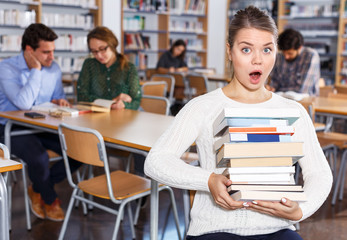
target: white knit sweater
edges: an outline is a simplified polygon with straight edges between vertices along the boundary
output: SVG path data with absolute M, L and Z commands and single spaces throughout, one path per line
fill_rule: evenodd
M 303 214 L 302 220 L 313 214 L 325 201 L 330 191 L 332 183 L 332 176 L 330 168 L 318 142 L 312 122 L 305 109 L 298 103 L 273 94 L 271 99 L 265 102 L 256 104 L 248 104 L 237 102 L 225 96 L 221 89 L 217 89 L 209 93 L 191 100 L 177 115 L 173 123 L 158 140 L 151 150 L 145 162 L 145 173 L 152 178 L 160 182 L 176 188 L 198 190 L 191 211 L 191 221 L 189 226 L 188 235 L 194 236 L 212 232 L 228 232 L 240 235 L 251 235 L 271 233 L 286 228 L 294 229 L 293 225 L 295 222 L 244 209 L 234 210 L 226 210 L 217 205 L 209 191 L 208 184 L 209 177 L 212 172 L 221 173 L 225 168 L 216 168 L 216 157 L 213 148 L 214 138 L 212 128 L 213 121 L 223 108 L 231 107 L 252 108 L 256 107 L 263 108 L 299 108 L 301 117 L 294 123 L 295 131 L 292 141 L 303 141 L 305 155 L 299 162 L 302 169 L 304 184 L 304 188 L 308 201 L 300 204 Z M 195 140 L 197 146 L 201 167 L 195 167 L 187 164 L 179 158 Z

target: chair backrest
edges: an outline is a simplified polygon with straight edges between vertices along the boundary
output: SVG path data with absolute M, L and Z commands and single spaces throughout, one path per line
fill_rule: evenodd
M 163 81 L 167 82 L 168 87 L 167 92 L 167 98 L 169 99 L 170 103 L 173 103 L 174 99 L 173 93 L 174 93 L 175 82 L 175 78 L 173 76 L 166 74 L 156 74 L 151 77 L 151 81 Z
M 5 159 L 10 159 L 9 151 L 6 145 L 0 143 L 0 157 L 1 157 Z
M 158 73 L 157 69 L 153 68 L 149 68 L 145 70 L 145 74 L 146 80 L 150 80 L 153 75 L 157 73 Z
M 186 77 L 189 86 L 190 98 L 191 98 L 204 94 L 208 92 L 208 81 L 206 77 L 206 76 L 199 74 L 188 74 Z
M 174 95 L 175 100 L 182 101 L 186 98 L 185 89 L 189 87 L 188 86 L 187 83 L 185 79 L 185 75 L 182 73 L 168 73 L 173 76 L 175 80 Z
M 102 153 L 102 148 L 104 148 L 104 142 L 102 137 L 99 132 L 95 130 L 73 126 L 70 126 L 66 124 L 61 124 L 59 127 L 59 135 L 63 152 L 63 154 L 77 161 L 95 166 L 104 166 L 104 161 L 104 157 Z
M 141 85 L 142 95 L 158 96 L 165 97 L 167 92 L 167 82 L 163 81 L 150 81 L 143 83 L 142 86 Z
M 335 87 L 336 91 L 336 92 L 340 94 L 340 93 L 343 94 L 347 94 L 347 86 L 336 85 Z
M 154 113 L 160 114 L 169 115 L 170 107 L 170 103 L 168 99 L 164 97 L 152 96 L 143 95 L 141 101 L 140 105 L 144 111 Z
M 328 97 L 329 92 L 330 93 L 334 93 L 335 90 L 333 85 L 327 85 L 329 86 L 324 86 L 319 88 L 319 96 L 324 97 Z
M 329 99 L 330 98 L 343 99 L 347 99 L 347 93 L 336 93 L 332 92 L 328 94 Z

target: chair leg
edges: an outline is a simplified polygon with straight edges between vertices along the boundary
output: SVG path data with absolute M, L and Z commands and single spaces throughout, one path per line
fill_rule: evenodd
M 331 205 L 335 205 L 336 201 L 337 193 L 338 195 L 339 184 L 343 184 L 344 186 L 344 183 L 342 183 L 342 180 L 345 170 L 346 161 L 347 149 L 345 150 L 344 150 L 343 154 L 342 154 L 340 166 L 337 179 L 335 184 L 334 187 L 332 199 Z
M 134 227 L 133 214 L 132 216 L 131 202 L 128 202 L 127 205 L 128 213 L 129 217 L 129 221 L 130 227 L 131 227 L 132 239 L 136 239 L 135 231 Z
M 345 175 L 346 167 L 346 162 L 343 167 L 343 171 L 340 187 L 339 196 L 339 200 L 342 200 L 343 199 L 344 187 L 345 183 L 345 179 L 346 173 Z
M 59 235 L 59 240 L 63 240 L 66 230 L 67 226 L 72 210 L 72 209 L 74 205 L 75 198 L 73 197 L 77 194 L 78 190 L 79 189 L 74 189 L 71 196 L 67 211 L 66 212 L 65 218 Z
M 135 214 L 134 217 L 134 226 L 135 226 L 137 225 L 140 211 L 142 202 L 143 199 L 141 198 L 139 198 L 138 201 L 136 208 Z
M 22 170 L 23 185 L 24 201 L 26 217 L 27 226 L 27 230 L 31 230 L 31 224 L 29 204 L 29 199 L 27 189 L 28 183 L 27 185 L 26 168 L 26 163 L 22 161 L 21 162 L 23 165 L 21 172 Z
M 165 186 L 165 190 L 167 190 L 169 192 L 171 200 L 172 208 L 174 216 L 176 227 L 177 232 L 179 240 L 183 240 L 182 239 L 180 231 L 178 215 L 176 203 L 175 197 L 173 192 L 172 188 L 171 188 L 167 186 Z
M 190 205 L 190 201 L 189 194 L 188 190 L 183 190 L 183 203 L 184 213 L 185 229 L 184 238 L 185 240 L 189 224 L 190 219 L 189 215 L 191 206 Z
M 118 213 L 115 225 L 114 230 L 112 237 L 112 240 L 116 240 L 119 229 L 121 218 L 122 220 L 122 216 L 124 212 L 124 208 L 125 206 L 124 202 L 122 202 L 119 207 L 118 212 Z

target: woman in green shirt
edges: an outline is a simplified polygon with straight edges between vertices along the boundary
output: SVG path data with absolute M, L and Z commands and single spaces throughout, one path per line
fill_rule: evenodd
M 89 58 L 84 61 L 82 69 L 77 82 L 77 100 L 91 102 L 99 98 L 116 101 L 115 102 L 110 109 L 132 109 L 136 110 L 139 108 L 141 99 L 141 91 L 136 67 L 125 58 L 123 54 L 117 53 L 116 49 L 119 43 L 118 40 L 111 30 L 105 27 L 96 27 L 87 35 L 88 48 L 95 58 Z

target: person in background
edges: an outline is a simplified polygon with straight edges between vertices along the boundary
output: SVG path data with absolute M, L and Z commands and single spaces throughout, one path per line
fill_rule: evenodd
M 100 25 L 89 32 L 87 38 L 88 48 L 94 57 L 86 59 L 83 64 L 82 69 L 77 82 L 77 100 L 91 102 L 99 98 L 113 100 L 116 102 L 111 106 L 111 109 L 131 109 L 136 110 L 139 108 L 141 99 L 141 91 L 138 74 L 135 65 L 129 62 L 124 55 L 118 53 L 116 49 L 119 44 L 118 40 L 111 30 Z
M 142 95 L 137 70 L 134 64 L 128 61 L 125 56 L 117 52 L 116 48 L 119 44 L 118 40 L 111 30 L 103 26 L 98 26 L 88 33 L 87 38 L 88 48 L 94 57 L 86 59 L 83 64 L 82 69 L 77 82 L 77 100 L 91 102 L 99 98 L 103 99 L 114 100 L 115 102 L 111 107 L 112 110 L 127 109 L 137 110 L 140 105 Z M 134 154 L 134 167 L 137 174 L 143 175 L 143 167 L 145 158 L 142 155 Z
M 183 40 L 179 39 L 174 42 L 169 51 L 167 51 L 161 55 L 161 56 L 157 64 L 157 69 L 158 73 L 163 73 L 182 72 L 187 72 L 188 70 L 187 64 L 185 62 L 186 44 Z
M 26 28 L 22 37 L 22 53 L 16 56 L 3 60 L 0 64 L 0 111 L 30 110 L 34 105 L 38 105 L 46 102 L 51 102 L 63 106 L 70 106 L 63 91 L 62 80 L 62 73 L 57 63 L 53 61 L 55 46 L 54 41 L 58 37 L 51 29 L 44 25 L 38 23 L 32 24 Z M 28 188 L 28 192 L 32 212 L 39 218 L 60 221 L 64 220 L 64 213 L 61 207 L 57 194 L 54 189 L 54 184 L 63 180 L 66 176 L 64 162 L 61 160 L 57 162 L 50 168 L 49 157 L 47 153 L 47 148 L 57 153 L 61 153 L 61 149 L 59 139 L 56 134 L 46 133 L 40 133 L 38 134 L 15 136 L 11 137 L 11 152 L 21 159 L 27 164 L 29 177 L 32 183 Z M 6 119 L 0 117 L 0 135 L 3 142 Z M 72 170 L 76 170 L 80 164 L 70 159 Z M 12 130 L 22 130 L 23 128 L 14 126 Z
M 279 92 L 293 91 L 299 93 L 306 93 L 310 95 L 319 95 L 320 64 L 320 60 L 318 52 L 314 49 L 304 46 L 304 39 L 300 32 L 293 29 L 287 29 L 279 35 L 278 42 L 278 47 L 281 53 L 278 53 L 275 65 L 271 75 L 271 82 L 267 89 L 274 91 L 281 91 Z
M 265 84 L 275 63 L 277 48 L 277 30 L 276 25 L 272 18 L 266 13 L 253 6 L 249 6 L 243 10 L 239 10 L 230 23 L 227 49 L 232 68 L 232 81 L 224 87 L 195 98 L 188 102 L 176 116 L 172 124 L 157 141 L 151 149 L 145 161 L 145 174 L 159 182 L 174 187 L 184 189 L 197 190 L 190 213 L 191 220 L 189 226 L 187 240 L 237 240 L 256 239 L 297 240 L 302 239 L 295 230 L 294 224 L 311 216 L 325 201 L 330 191 L 332 183 L 332 176 L 330 168 L 318 141 L 314 127 L 310 118 L 303 106 L 292 100 L 286 99 L 267 90 Z M 213 137 L 213 123 L 221 111 L 226 108 L 260 109 L 265 108 L 297 109 L 300 114 L 299 119 L 294 123 L 295 131 L 293 141 L 304 141 L 303 150 L 305 156 L 299 160 L 303 175 L 304 183 L 304 190 L 308 201 L 299 203 L 283 197 L 280 201 L 234 201 L 227 192 L 227 187 L 233 182 L 222 174 L 224 168 L 216 168 L 216 154 L 213 148 L 213 143 L 218 139 Z M 179 158 L 195 142 L 199 155 L 200 167 L 191 166 Z

